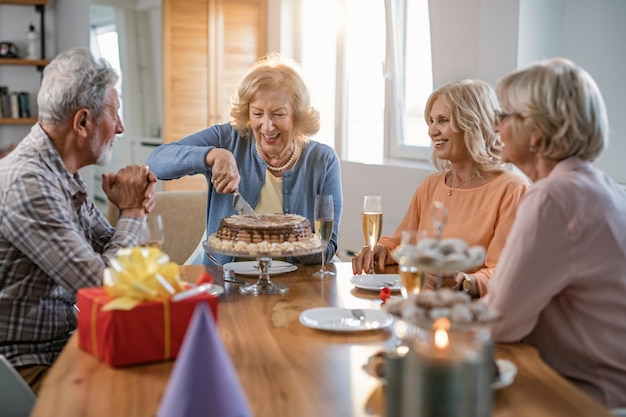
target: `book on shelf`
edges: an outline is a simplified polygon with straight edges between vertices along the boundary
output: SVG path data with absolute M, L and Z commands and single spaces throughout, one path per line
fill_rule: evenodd
M 30 118 L 32 114 L 30 104 L 30 93 L 23 91 L 20 92 L 16 91 L 10 92 L 6 86 L 0 86 L 0 117 L 5 118 Z
M 29 94 L 30 93 L 26 92 L 22 91 L 23 92 L 19 92 L 19 107 L 20 117 L 29 118 L 31 117 L 30 101 Z
M 10 95 L 10 117 L 13 118 L 19 118 L 20 116 L 19 99 L 19 93 L 15 92 L 11 92 Z
M 9 87 L 0 85 L 0 117 L 7 118 L 5 117 L 10 117 L 10 113 L 9 92 L 8 88 Z

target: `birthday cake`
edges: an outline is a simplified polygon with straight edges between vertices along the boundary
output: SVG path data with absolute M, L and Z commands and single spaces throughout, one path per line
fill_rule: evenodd
M 259 220 L 249 215 L 235 215 L 222 219 L 217 231 L 209 237 L 208 244 L 212 247 L 224 251 L 245 253 L 253 255 L 259 253 L 277 255 L 310 250 L 320 247 L 320 239 L 313 234 L 309 220 L 302 216 L 294 214 L 276 214 L 259 214 Z

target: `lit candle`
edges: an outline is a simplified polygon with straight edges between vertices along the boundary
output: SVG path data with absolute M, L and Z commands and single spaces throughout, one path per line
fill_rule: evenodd
M 403 411 L 405 416 L 436 417 L 457 417 L 463 415 L 463 397 L 464 353 L 462 347 L 453 345 L 450 339 L 450 321 L 446 318 L 439 318 L 433 325 L 432 331 L 427 331 L 427 338 L 420 340 L 419 336 L 415 346 L 415 353 L 412 357 L 408 370 L 405 374 L 406 391 L 403 397 L 404 403 Z

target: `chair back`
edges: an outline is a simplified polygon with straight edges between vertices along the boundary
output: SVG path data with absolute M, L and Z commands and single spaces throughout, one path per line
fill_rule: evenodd
M 164 238 L 164 246 L 163 251 L 168 254 L 171 260 L 179 264 L 184 264 L 197 247 L 199 242 L 204 234 L 206 226 L 206 216 L 207 190 L 197 191 L 182 190 L 180 191 L 158 191 L 155 195 L 156 207 L 149 216 L 160 214 L 163 220 Z M 118 212 L 116 207 L 110 204 L 106 216 L 114 227 L 117 222 Z
M 0 354 L 0 414 L 4 417 L 28 417 L 35 403 L 36 397 L 31 389 L 4 356 Z

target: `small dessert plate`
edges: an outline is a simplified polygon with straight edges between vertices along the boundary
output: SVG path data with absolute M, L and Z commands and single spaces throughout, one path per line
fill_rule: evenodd
M 357 332 L 370 331 L 384 328 L 392 324 L 394 319 L 391 315 L 381 310 L 369 309 L 353 309 L 333 307 L 321 307 L 306 310 L 301 313 L 299 317 L 299 322 L 303 325 L 314 329 L 338 332 Z M 358 315 L 354 313 L 358 311 Z
M 351 276 L 350 281 L 355 287 L 366 290 L 379 292 L 382 288 L 387 287 L 391 289 L 391 291 L 401 291 L 401 280 L 399 274 L 365 274 L 361 275 Z

